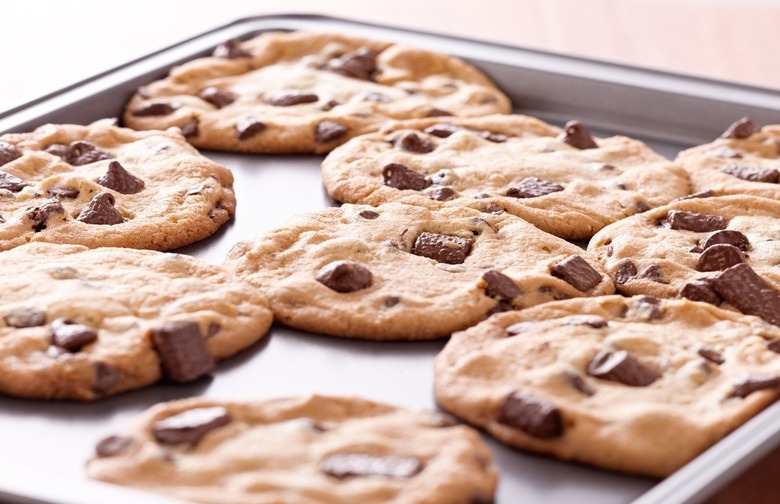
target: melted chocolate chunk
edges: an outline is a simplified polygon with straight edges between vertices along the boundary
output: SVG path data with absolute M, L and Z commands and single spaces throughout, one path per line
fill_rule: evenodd
M 380 215 L 379 213 L 369 210 L 364 210 L 359 213 L 360 218 L 361 217 L 369 220 L 373 220 L 379 217 Z
M 55 215 L 64 214 L 65 210 L 60 202 L 52 200 L 38 207 L 36 207 L 26 213 L 26 215 L 32 222 L 34 231 L 39 232 L 46 229 L 48 220 Z
M 538 326 L 538 323 L 534 322 L 519 322 L 509 326 L 505 328 L 506 333 L 511 336 L 517 335 L 531 330 Z
M 744 398 L 755 392 L 762 390 L 773 389 L 780 387 L 780 376 L 766 376 L 754 374 L 749 374 L 742 377 L 735 382 L 731 391 L 727 397 L 735 397 Z
M 80 193 L 79 189 L 72 188 L 56 187 L 52 187 L 46 191 L 52 196 L 63 199 L 74 199 L 78 197 Z
M 152 338 L 154 346 L 160 360 L 164 375 L 169 379 L 176 382 L 186 382 L 194 380 L 208 373 L 214 369 L 215 365 L 213 357 L 209 352 L 197 323 L 186 321 L 174 321 L 165 323 L 153 331 Z
M 473 240 L 466 238 L 423 232 L 418 237 L 415 242 L 411 251 L 412 254 L 432 259 L 440 263 L 453 264 L 462 264 L 471 252 Z
M 326 69 L 344 76 L 354 78 L 365 80 L 372 80 L 376 71 L 376 61 L 377 53 L 369 48 L 364 47 L 330 60 L 326 65 Z
M 617 264 L 615 281 L 618 285 L 622 285 L 632 280 L 637 274 L 637 270 L 636 266 L 632 261 L 628 259 L 624 259 Z
M 465 130 L 462 127 L 449 124 L 436 124 L 424 129 L 424 133 L 437 137 L 442 138 L 446 138 L 450 136 L 455 132 Z
M 369 269 L 359 263 L 341 260 L 332 262 L 321 268 L 315 273 L 315 279 L 327 287 L 339 293 L 346 293 L 353 292 L 370 287 L 372 283 L 373 276 Z
M 716 215 L 703 214 L 673 210 L 669 210 L 666 220 L 662 223 L 673 229 L 678 230 L 687 230 L 697 232 L 708 232 L 725 229 L 727 222 L 723 217 Z
M 211 86 L 201 90 L 197 96 L 203 100 L 213 105 L 219 109 L 231 104 L 237 99 L 237 95 L 228 90 L 224 90 Z
M 413 132 L 408 132 L 395 140 L 395 146 L 406 151 L 416 153 L 429 153 L 435 149 L 435 145 L 430 141 L 421 137 Z
M 138 117 L 158 116 L 169 115 L 182 106 L 178 103 L 173 103 L 158 101 L 152 101 L 137 108 L 132 111 L 132 115 Z
M 153 423 L 153 433 L 155 438 L 159 443 L 172 445 L 187 444 L 194 446 L 208 433 L 218 428 L 229 424 L 232 420 L 230 413 L 223 406 L 213 406 L 186 410 Z
M 108 167 L 108 171 L 103 175 L 97 179 L 97 183 L 122 194 L 134 194 L 139 192 L 144 189 L 145 185 L 141 179 L 133 175 L 120 165 L 119 161 L 111 161 Z
M 777 337 L 767 342 L 767 349 L 776 353 L 780 353 L 780 337 Z
M 17 147 L 9 143 L 0 140 L 0 166 L 2 166 L 21 157 L 22 153 Z
M 646 386 L 651 384 L 661 377 L 660 373 L 646 366 L 625 351 L 607 352 L 606 351 L 598 354 L 589 364 L 586 371 L 588 375 L 598 378 L 618 382 L 633 387 Z
M 385 185 L 401 190 L 415 190 L 420 191 L 432 185 L 431 179 L 420 174 L 399 163 L 389 163 L 383 169 L 382 173 Z
M 733 123 L 729 127 L 721 136 L 721 138 L 744 139 L 749 137 L 756 133 L 760 132 L 761 127 L 747 117 L 743 117 L 743 118 Z
M 564 132 L 557 139 L 578 149 L 583 149 L 598 148 L 598 144 L 594 140 L 587 127 L 579 121 L 568 121 L 564 127 Z
M 17 177 L 6 172 L 0 171 L 0 189 L 4 189 L 13 192 L 20 192 L 24 187 L 28 187 L 29 185 L 21 179 Z
M 196 118 L 186 122 L 180 126 L 181 133 L 185 138 L 196 137 L 199 133 L 199 122 Z
M 69 145 L 68 151 L 65 157 L 66 162 L 74 166 L 80 166 L 103 160 L 112 159 L 113 157 L 109 154 L 99 149 L 94 145 L 85 141 L 75 141 Z
M 566 381 L 576 390 L 588 396 L 593 396 L 596 392 L 585 380 L 581 374 L 573 371 L 568 371 L 564 373 Z
M 731 304 L 744 314 L 757 316 L 774 325 L 780 325 L 780 295 L 768 284 L 747 264 L 742 263 L 731 267 L 709 280 L 710 285 L 723 299 Z
M 495 270 L 489 270 L 483 274 L 482 278 L 485 283 L 485 295 L 492 298 L 510 302 L 523 293 L 523 292 L 515 283 L 511 278 Z
M 255 136 L 265 130 L 267 127 L 265 123 L 259 121 L 253 117 L 246 117 L 239 120 L 235 125 L 236 136 L 237 136 L 239 140 L 246 140 Z
M 672 200 L 672 202 L 682 201 L 686 200 L 702 198 L 707 198 L 714 197 L 715 193 L 711 190 L 704 191 L 695 193 Z
M 457 193 L 452 189 L 448 187 L 442 186 L 438 186 L 432 190 L 429 194 L 431 199 L 438 201 L 446 201 L 454 199 L 457 197 Z
M 697 301 L 709 303 L 716 306 L 720 305 L 722 301 L 719 296 L 706 280 L 694 280 L 683 287 L 680 292 L 680 296 L 693 301 Z
M 76 220 L 89 224 L 98 225 L 114 225 L 123 223 L 124 219 L 121 214 L 115 207 L 115 197 L 110 193 L 98 193 L 81 212 Z
M 601 328 L 608 327 L 608 322 L 603 318 L 599 316 L 593 315 L 575 315 L 565 319 L 564 325 L 583 325 L 588 326 L 594 328 Z
M 347 127 L 335 121 L 324 120 L 318 123 L 315 128 L 315 141 L 320 144 L 332 142 L 345 136 L 348 131 Z
M 732 245 L 738 248 L 742 251 L 746 251 L 749 249 L 750 245 L 749 239 L 741 232 L 733 230 L 720 230 L 709 235 L 700 242 L 700 245 L 703 251 L 714 245 L 721 244 L 725 244 Z
M 46 314 L 40 310 L 30 307 L 21 307 L 10 310 L 2 317 L 7 326 L 18 328 L 22 328 L 42 326 L 46 324 Z
M 248 58 L 252 57 L 252 54 L 240 47 L 241 41 L 234 39 L 230 39 L 216 47 L 211 55 L 218 58 L 231 59 Z
M 534 198 L 544 196 L 556 192 L 565 190 L 561 185 L 545 180 L 534 177 L 529 177 L 514 185 L 510 186 L 506 193 L 507 196 L 518 198 Z
M 276 106 L 292 106 L 300 104 L 313 103 L 319 100 L 319 96 L 313 93 L 308 93 L 298 90 L 284 90 L 272 94 L 268 99 L 270 104 Z
M 356 453 L 335 453 L 324 458 L 320 463 L 320 471 L 329 476 L 339 479 L 344 479 L 350 477 L 380 477 L 396 479 L 407 479 L 413 477 L 424 469 L 424 463 L 415 457 L 380 456 Z
M 738 247 L 728 244 L 715 244 L 705 249 L 700 256 L 697 264 L 696 269 L 703 272 L 724 270 L 730 267 L 744 262 L 745 258 L 742 252 Z
M 551 274 L 556 277 L 561 279 L 568 283 L 578 290 L 585 292 L 591 289 L 600 283 L 603 277 L 594 269 L 581 256 L 573 255 L 555 265 L 552 269 Z
M 721 171 L 728 174 L 744 180 L 755 182 L 776 183 L 780 180 L 780 172 L 775 169 L 763 168 L 752 166 L 743 166 L 731 164 L 728 164 L 721 169 Z
M 518 391 L 509 393 L 502 404 L 497 416 L 498 422 L 520 430 L 532 436 L 542 439 L 548 439 L 561 436 L 564 431 L 564 426 L 561 410 L 549 401 Z
M 85 325 L 76 323 L 71 320 L 63 318 L 60 318 L 53 321 L 50 326 L 51 330 L 51 342 L 56 346 L 72 353 L 80 351 L 84 346 L 97 340 L 98 336 L 97 331 L 90 327 Z
M 722 355 L 718 352 L 710 348 L 706 347 L 700 347 L 697 352 L 701 356 L 707 360 L 718 365 L 724 364 L 725 360 Z
M 453 114 L 448 111 L 441 109 L 436 108 L 432 108 L 426 115 L 426 117 L 441 117 L 452 116 Z
M 401 298 L 396 296 L 388 296 L 384 301 L 384 306 L 387 308 L 391 308 L 395 306 L 401 302 Z
M 130 447 L 133 443 L 133 439 L 125 436 L 119 436 L 113 435 L 105 438 L 98 442 L 95 449 L 96 456 L 100 458 L 112 457 L 120 454 Z
M 91 389 L 98 394 L 102 394 L 108 391 L 118 383 L 120 378 L 120 372 L 113 366 L 105 362 L 97 362 L 94 367 L 94 381 Z

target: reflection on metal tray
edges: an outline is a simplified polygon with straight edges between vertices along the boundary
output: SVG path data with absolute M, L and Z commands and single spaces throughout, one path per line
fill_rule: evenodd
M 47 122 L 84 124 L 103 117 L 119 117 L 124 104 L 137 86 L 166 75 L 171 66 L 208 53 L 228 38 L 247 38 L 267 30 L 296 30 L 335 31 L 404 42 L 463 57 L 489 74 L 514 101 L 517 112 L 531 114 L 559 125 L 571 118 L 583 119 L 597 134 L 620 133 L 640 138 L 665 155 L 673 157 L 680 148 L 710 140 L 735 119 L 747 115 L 760 123 L 780 123 L 780 93 L 671 75 L 480 42 L 314 16 L 272 16 L 240 20 L 0 115 L 0 132 L 27 131 Z M 22 503 L 117 504 L 174 502 L 165 498 L 85 479 L 83 468 L 99 438 L 123 430 L 137 414 L 156 402 L 195 395 L 235 399 L 264 398 L 311 393 L 351 394 L 411 407 L 434 407 L 432 388 L 432 361 L 445 342 L 393 343 L 344 340 L 310 335 L 275 325 L 270 336 L 248 350 L 219 364 L 213 377 L 182 386 L 164 383 L 92 404 L 50 403 L 0 397 L 0 430 L 3 434 L 3 455 L 0 459 L 0 501 Z M 780 406 L 778 402 L 663 482 L 619 474 L 522 453 L 488 440 L 502 473 L 497 502 L 621 503 L 636 499 L 641 503 L 699 502 L 780 442 Z M 331 204 L 323 190 L 319 175 L 320 156 L 257 156 L 205 152 L 234 171 L 238 207 L 236 219 L 212 237 L 181 251 L 219 264 L 236 241 L 253 238 L 280 224 L 294 214 L 320 209 Z

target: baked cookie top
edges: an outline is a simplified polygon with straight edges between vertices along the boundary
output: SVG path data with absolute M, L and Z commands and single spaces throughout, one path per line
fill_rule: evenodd
M 612 224 L 594 236 L 589 245 L 589 251 L 602 261 L 620 292 L 630 295 L 645 294 L 661 297 L 683 297 L 738 309 L 744 313 L 760 316 L 770 322 L 780 325 L 780 268 L 777 263 L 780 256 L 780 202 L 753 196 L 723 196 L 686 199 Z
M 33 241 L 79 244 L 91 247 L 108 246 L 171 250 L 208 237 L 233 216 L 236 203 L 232 187 L 233 177 L 229 169 L 202 156 L 177 133 L 157 131 L 138 132 L 113 126 L 110 121 L 100 121 L 89 126 L 67 125 L 45 125 L 30 133 L 0 135 L 0 251 Z
M 614 470 L 659 477 L 666 477 L 775 400 L 780 390 L 780 329 L 758 319 L 689 300 L 664 300 L 643 296 L 633 297 L 607 296 L 596 298 L 581 298 L 544 304 L 521 311 L 499 314 L 468 330 L 454 334 L 435 362 L 435 392 L 438 403 L 450 412 L 515 447 Z
M 681 152 L 676 160 L 690 175 L 694 192 L 709 191 L 715 195 L 747 194 L 776 199 L 780 199 L 780 133 L 780 125 L 759 126 L 748 118 L 744 118 L 731 125 L 721 137 L 708 144 L 697 146 Z
M 359 503 L 387 503 L 472 504 L 492 502 L 499 475 L 489 451 L 479 435 L 469 427 L 457 425 L 450 416 L 434 412 L 405 409 L 352 397 L 313 396 L 249 402 L 230 402 L 198 398 L 159 404 L 144 412 L 127 435 L 107 437 L 97 445 L 96 456 L 87 464 L 87 473 L 91 478 L 159 493 L 193 502 L 227 504 L 252 502 L 256 504 Z
M 374 207 L 349 204 L 295 217 L 284 226 L 254 240 L 238 243 L 227 256 L 225 268 L 261 289 L 269 298 L 276 320 L 298 329 L 337 336 L 381 340 L 407 340 L 439 338 L 472 325 L 497 311 L 518 309 L 557 299 L 614 293 L 614 286 L 597 261 L 578 247 L 546 233 L 509 214 L 493 215 L 466 208 L 433 210 L 395 203 Z
M 178 382 L 191 381 L 211 371 L 215 360 L 225 358 L 247 347 L 262 337 L 273 321 L 266 299 L 252 287 L 228 275 L 220 268 L 183 255 L 144 250 L 112 248 L 88 249 L 82 246 L 32 243 L 0 253 L 0 392 L 27 398 L 93 400 L 149 385 L 163 378 Z
M 470 116 L 510 112 L 510 100 L 479 70 L 457 58 L 413 47 L 340 34 L 301 32 L 268 32 L 243 42 L 232 40 L 218 47 L 211 56 L 194 60 L 172 69 L 168 77 L 140 88 L 127 105 L 124 116 L 125 125 L 138 129 L 161 129 L 178 125 L 192 144 L 200 148 L 255 153 L 324 153 L 354 136 L 375 130 L 386 120 L 446 115 Z
M 377 205 L 387 201 L 401 201 L 431 208 L 446 206 L 467 206 L 489 212 L 504 211 L 522 218 L 548 232 L 567 239 L 587 239 L 604 226 L 617 220 L 668 202 L 690 193 L 687 177 L 684 171 L 639 141 L 620 136 L 595 140 L 581 123 L 571 122 L 562 130 L 530 117 L 518 115 L 496 115 L 476 118 L 435 118 L 394 123 L 375 133 L 352 140 L 328 155 L 322 164 L 324 185 L 332 197 L 343 202 Z

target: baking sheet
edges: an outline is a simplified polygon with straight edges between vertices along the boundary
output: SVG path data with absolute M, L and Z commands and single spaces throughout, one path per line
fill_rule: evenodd
M 272 16 L 240 20 L 1 115 L 0 132 L 27 131 L 47 122 L 88 123 L 99 118 L 120 116 L 123 105 L 137 86 L 166 75 L 171 66 L 208 53 L 227 38 L 246 38 L 267 30 L 305 30 L 334 31 L 403 42 L 463 57 L 488 73 L 513 100 L 518 112 L 532 114 L 559 125 L 572 117 L 585 121 L 598 134 L 622 133 L 641 138 L 663 154 L 673 157 L 683 147 L 711 140 L 735 119 L 747 115 L 760 123 L 780 123 L 780 93 L 583 60 L 505 46 L 315 16 Z M 82 470 L 97 441 L 107 435 L 123 431 L 137 414 L 156 402 L 198 395 L 229 399 L 254 399 L 313 393 L 351 394 L 411 407 L 434 407 L 432 363 L 444 341 L 399 343 L 353 341 L 308 334 L 274 325 L 269 336 L 246 351 L 219 364 L 212 376 L 187 385 L 162 384 L 91 404 L 39 402 L 0 397 L 0 501 L 20 503 L 104 504 L 164 503 L 172 500 L 86 479 Z M 780 406 L 778 402 L 664 482 L 613 473 L 518 452 L 486 438 L 502 472 L 497 502 L 610 503 L 699 502 L 780 442 Z M 321 185 L 318 156 L 262 156 L 203 152 L 233 169 L 238 203 L 236 218 L 211 238 L 180 250 L 218 265 L 235 242 L 252 238 L 280 224 L 294 214 L 320 209 L 332 204 Z

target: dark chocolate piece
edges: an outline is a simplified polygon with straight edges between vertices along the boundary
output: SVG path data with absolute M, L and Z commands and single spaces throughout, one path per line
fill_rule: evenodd
M 720 305 L 722 301 L 719 296 L 706 280 L 698 279 L 687 284 L 680 290 L 680 296 L 693 301 L 697 301 L 709 303 L 716 306 Z
M 329 476 L 339 479 L 344 479 L 350 477 L 380 477 L 396 479 L 409 479 L 423 470 L 425 466 L 423 462 L 415 457 L 381 456 L 357 453 L 336 453 L 328 456 L 320 462 L 320 471 Z
M 358 263 L 349 261 L 339 260 L 330 263 L 318 270 L 315 275 L 315 279 L 327 287 L 339 293 L 346 293 L 353 292 L 367 288 L 371 286 L 373 277 L 372 273 L 364 266 Z
M 431 179 L 420 174 L 399 163 L 389 163 L 383 169 L 382 173 L 385 185 L 401 190 L 410 189 L 420 191 L 432 185 Z
M 72 188 L 56 187 L 52 187 L 46 191 L 52 196 L 63 199 L 74 199 L 78 197 L 80 193 L 79 189 Z
M 103 394 L 115 386 L 119 381 L 120 377 L 120 373 L 112 364 L 100 361 L 94 364 L 94 381 L 92 387 L 93 391 L 98 394 Z
M 234 39 L 230 39 L 216 47 L 211 55 L 218 58 L 231 59 L 248 58 L 253 56 L 249 52 L 240 47 L 241 41 Z
M 370 220 L 374 220 L 380 216 L 380 214 L 374 211 L 368 210 L 362 210 L 359 214 L 360 217 Z
M 660 299 L 650 296 L 643 295 L 636 297 L 635 311 L 647 320 L 656 320 L 662 318 L 663 315 L 660 309 Z
M 165 323 L 153 331 L 152 340 L 160 361 L 164 375 L 169 379 L 176 382 L 186 382 L 194 380 L 208 373 L 214 369 L 215 365 L 213 357 L 209 352 L 197 323 L 188 321 L 174 321 Z
M 445 110 L 436 108 L 432 108 L 426 115 L 426 117 L 441 117 L 452 116 L 453 114 Z
M 737 247 L 742 251 L 746 251 L 749 249 L 750 245 L 749 239 L 741 232 L 733 230 L 720 230 L 709 235 L 700 241 L 700 245 L 703 251 L 716 244 L 729 244 Z
M 236 134 L 239 140 L 246 140 L 255 136 L 263 131 L 267 128 L 267 125 L 253 117 L 245 117 L 236 122 L 235 127 Z
M 598 144 L 594 140 L 587 127 L 579 121 L 568 121 L 564 127 L 564 132 L 557 139 L 578 149 L 583 149 L 598 148 Z
M 563 280 L 582 292 L 586 292 L 599 284 L 603 277 L 579 255 L 573 255 L 553 266 L 551 273 L 554 276 Z
M 755 392 L 762 390 L 773 389 L 780 387 L 780 376 L 768 376 L 753 374 L 748 374 L 743 376 L 734 383 L 731 391 L 727 397 L 735 397 L 744 398 Z
M 11 192 L 20 192 L 24 187 L 28 187 L 29 185 L 21 179 L 13 175 L 6 172 L 0 171 L 0 189 L 7 190 Z
M 473 240 L 467 238 L 424 232 L 418 236 L 411 251 L 412 254 L 429 258 L 441 263 L 452 264 L 462 264 L 471 252 Z
M 70 144 L 65 159 L 68 163 L 74 166 L 80 166 L 103 160 L 112 159 L 113 156 L 99 149 L 94 145 L 85 141 L 75 141 Z
M 588 396 L 593 396 L 596 391 L 588 384 L 580 373 L 573 371 L 566 371 L 564 374 L 566 381 L 576 390 Z
M 197 119 L 193 119 L 186 122 L 180 126 L 181 133 L 185 138 L 196 137 L 199 133 L 199 122 Z
M 326 65 L 326 69 L 344 76 L 354 78 L 365 80 L 372 80 L 376 71 L 376 61 L 377 53 L 366 47 L 364 47 L 330 60 Z
M 655 370 L 646 366 L 627 352 L 622 351 L 609 352 L 605 351 L 598 354 L 589 364 L 586 371 L 588 375 L 598 378 L 618 382 L 633 387 L 646 386 L 651 384 L 661 377 L 661 374 Z
M 780 325 L 780 295 L 747 264 L 743 263 L 731 267 L 709 280 L 710 285 L 723 299 L 745 314 L 757 316 L 774 325 Z
M 429 153 L 435 149 L 435 145 L 430 141 L 421 137 L 413 132 L 408 132 L 395 140 L 395 146 L 406 151 L 416 153 Z
M 388 296 L 384 301 L 384 306 L 387 308 L 391 308 L 395 306 L 401 302 L 401 298 L 396 296 Z
M 39 232 L 46 229 L 48 220 L 55 215 L 64 214 L 65 210 L 61 203 L 55 200 L 51 200 L 46 203 L 38 207 L 35 207 L 26 213 L 26 215 L 32 222 L 34 231 Z
M 152 101 L 132 110 L 132 115 L 138 117 L 159 116 L 172 114 L 176 110 L 182 106 L 178 103 L 172 103 L 160 101 Z
M 561 436 L 564 431 L 564 425 L 561 410 L 549 401 L 518 391 L 514 391 L 508 394 L 501 406 L 497 416 L 498 422 L 520 430 L 532 436 L 542 439 L 548 439 Z
M 777 337 L 767 342 L 767 349 L 776 353 L 780 353 L 780 337 Z
M 278 106 L 292 106 L 300 104 L 304 104 L 317 102 L 319 99 L 318 95 L 297 90 L 285 90 L 274 93 L 269 96 L 268 100 L 271 105 Z
M 563 186 L 552 182 L 534 177 L 528 177 L 518 183 L 513 185 L 507 190 L 506 195 L 511 197 L 520 198 L 534 198 L 543 196 L 564 190 Z
M 97 183 L 122 194 L 134 194 L 143 190 L 145 186 L 144 181 L 128 172 L 118 161 L 111 161 L 108 167 L 108 171 L 97 179 Z
M 429 194 L 431 199 L 438 201 L 447 201 L 453 199 L 457 197 L 457 193 L 452 189 L 448 187 L 444 186 L 438 186 L 431 190 Z
M 208 433 L 218 428 L 229 424 L 232 420 L 230 413 L 223 407 L 217 406 L 186 410 L 153 423 L 153 433 L 156 440 L 161 444 L 175 445 L 180 444 L 188 444 L 195 446 Z
M 777 183 L 780 179 L 780 173 L 777 169 L 763 168 L 751 166 L 728 164 L 720 169 L 723 172 L 741 179 L 754 182 Z
M 761 128 L 760 126 L 747 117 L 744 117 L 739 120 L 731 124 L 725 132 L 721 136 L 721 138 L 744 139 L 749 137 L 756 133 L 760 132 Z
M 105 192 L 97 194 L 81 212 L 76 220 L 89 224 L 98 225 L 114 225 L 123 223 L 124 219 L 121 214 L 115 207 L 115 197 L 110 193 Z
M 69 147 L 63 144 L 58 143 L 54 143 L 45 148 L 44 151 L 51 154 L 55 155 L 63 159 L 67 158 L 69 151 Z
M 698 350 L 697 353 L 704 358 L 709 361 L 719 365 L 724 364 L 725 360 L 722 355 L 718 352 L 710 348 L 701 346 Z
M 105 438 L 98 442 L 96 446 L 95 453 L 97 457 L 102 458 L 110 457 L 118 455 L 123 452 L 133 444 L 133 439 L 125 436 L 119 436 L 113 435 Z
M 6 313 L 3 318 L 6 325 L 11 327 L 20 328 L 35 327 L 45 325 L 46 321 L 46 314 L 38 309 L 30 307 L 19 307 L 11 310 Z
M 196 95 L 203 100 L 213 105 L 219 109 L 231 104 L 236 100 L 237 95 L 227 90 L 220 89 L 216 87 L 211 86 L 203 89 Z
M 347 127 L 337 122 L 328 120 L 325 120 L 318 123 L 315 128 L 315 141 L 320 144 L 327 143 L 334 141 L 343 137 L 347 134 L 348 130 Z
M 693 199 L 704 198 L 714 197 L 715 195 L 714 191 L 710 190 L 705 190 L 707 191 L 702 191 L 685 196 L 672 200 L 672 202 L 682 201 L 687 200 Z
M 687 230 L 697 232 L 707 232 L 725 229 L 727 222 L 723 217 L 716 215 L 703 214 L 673 210 L 669 210 L 666 220 L 662 223 L 673 229 L 678 230 Z
M 704 249 L 699 258 L 696 269 L 703 272 L 716 271 L 721 271 L 733 266 L 744 262 L 745 258 L 742 252 L 738 247 L 728 244 L 716 244 Z
M 424 133 L 437 137 L 442 138 L 446 138 L 450 136 L 455 132 L 465 130 L 462 127 L 449 124 L 436 124 L 423 129 Z
M 22 153 L 17 147 L 7 142 L 0 141 L 0 166 L 2 166 L 21 157 Z
M 51 340 L 54 345 L 72 353 L 80 351 L 84 346 L 97 340 L 98 338 L 98 332 L 92 328 L 83 324 L 79 324 L 71 320 L 63 318 L 59 318 L 50 323 L 51 333 Z
M 622 285 L 632 280 L 637 274 L 637 269 L 635 264 L 629 259 L 623 259 L 617 264 L 615 281 L 618 285 Z
M 489 297 L 510 302 L 518 296 L 520 296 L 523 292 L 515 283 L 511 278 L 495 270 L 489 270 L 482 275 L 485 285 L 485 294 Z

